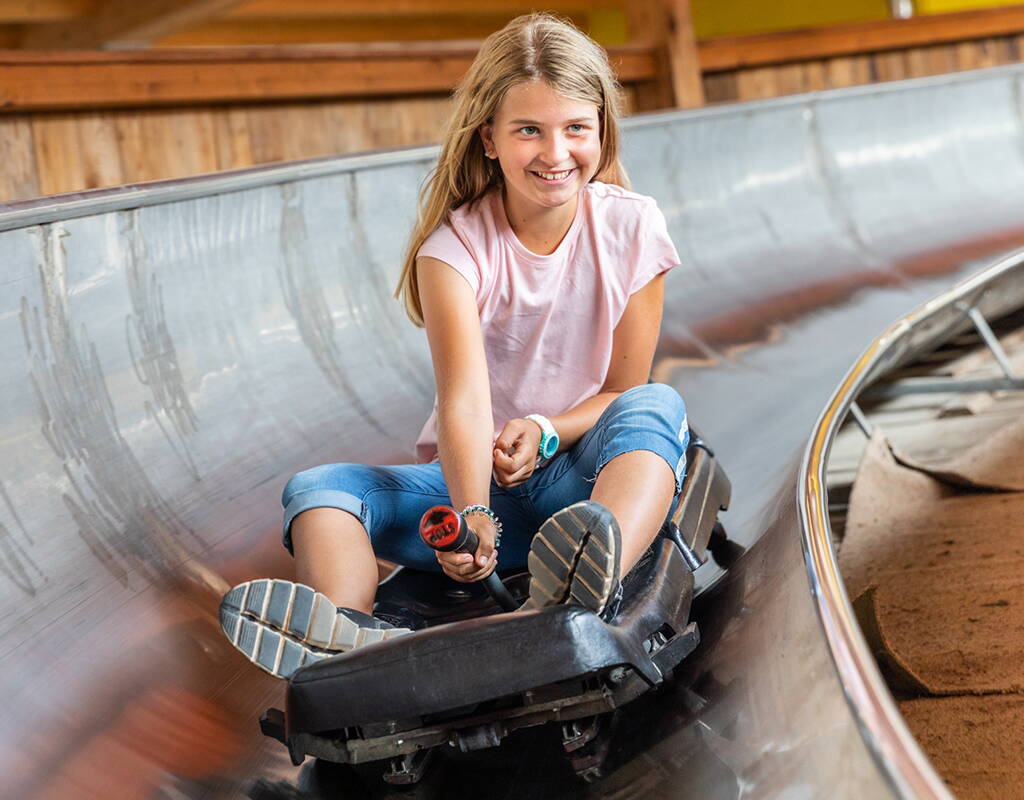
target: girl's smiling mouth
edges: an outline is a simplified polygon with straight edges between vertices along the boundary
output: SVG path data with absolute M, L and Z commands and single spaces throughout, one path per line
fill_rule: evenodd
M 576 167 L 565 170 L 551 172 L 530 170 L 532 174 L 544 183 L 549 184 L 559 184 L 564 182 L 576 171 Z

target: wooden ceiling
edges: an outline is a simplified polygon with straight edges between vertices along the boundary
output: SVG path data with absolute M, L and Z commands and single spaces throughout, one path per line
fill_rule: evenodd
M 0 48 L 48 50 L 283 44 L 342 42 L 474 39 L 482 38 L 516 15 L 540 8 L 555 11 L 574 20 L 606 44 L 617 44 L 625 38 L 628 0 L 556 0 L 548 6 L 525 0 L 0 0 Z

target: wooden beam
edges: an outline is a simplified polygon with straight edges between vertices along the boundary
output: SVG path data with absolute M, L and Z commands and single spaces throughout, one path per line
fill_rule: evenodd
M 0 112 L 219 104 L 438 93 L 448 93 L 469 67 L 479 47 L 479 42 L 411 43 L 251 48 L 89 52 L 52 52 L 0 51 Z M 656 71 L 651 48 L 623 46 L 608 49 L 622 83 L 653 80 Z
M 151 40 L 226 13 L 243 0 L 150 0 L 146 3 L 139 0 L 106 0 L 88 20 L 32 26 L 27 30 L 23 39 L 23 47 L 27 49 L 85 49 L 124 46 L 142 46 Z
M 49 22 L 82 18 L 92 12 L 97 4 L 96 0 L 0 0 L 0 23 L 30 23 Z
M 701 67 L 704 72 L 726 71 L 749 67 L 900 49 L 1014 34 L 1024 33 L 1024 4 L 990 9 L 834 26 L 823 28 L 739 37 L 725 37 L 701 41 L 698 47 Z
M 444 16 L 410 16 L 334 18 L 241 18 L 219 19 L 155 40 L 152 45 L 163 47 L 203 47 L 346 42 L 405 41 L 430 41 L 468 39 L 479 40 L 504 26 L 514 15 L 507 12 L 497 12 Z M 586 16 L 573 14 L 573 21 L 586 29 Z
M 583 13 L 595 9 L 619 9 L 628 4 L 628 0 L 553 0 L 545 4 L 539 4 L 534 0 L 246 0 L 228 14 L 233 18 L 346 18 L 387 17 L 395 15 L 414 16 L 439 16 L 469 14 L 491 14 L 500 13 L 510 17 L 542 8 L 557 14 Z
M 701 106 L 705 103 L 701 67 L 699 62 L 696 36 L 692 18 L 691 0 L 668 0 L 667 7 L 668 26 L 667 33 L 668 59 L 675 104 L 679 108 L 691 108 Z
M 628 9 L 629 34 L 631 41 L 654 45 L 658 51 L 658 63 L 662 75 L 659 87 L 648 87 L 644 105 L 650 108 L 668 107 L 689 108 L 702 106 L 705 102 L 702 78 L 692 17 L 690 0 L 645 0 L 630 3 Z

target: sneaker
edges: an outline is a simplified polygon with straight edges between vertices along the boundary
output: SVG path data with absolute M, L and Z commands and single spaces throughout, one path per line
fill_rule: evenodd
M 274 676 L 287 678 L 300 667 L 347 650 L 409 633 L 408 629 L 396 627 L 385 621 L 351 609 L 337 607 L 324 595 L 307 586 L 286 580 L 260 579 L 239 584 L 224 596 L 220 608 L 221 627 L 228 639 L 252 662 Z
M 531 578 L 529 596 L 523 608 L 528 609 L 564 603 L 580 604 L 600 616 L 611 610 L 616 597 L 620 596 L 619 567 L 621 536 L 617 522 L 611 512 L 599 503 L 588 499 L 554 513 L 543 525 L 533 539 L 528 559 L 528 567 Z

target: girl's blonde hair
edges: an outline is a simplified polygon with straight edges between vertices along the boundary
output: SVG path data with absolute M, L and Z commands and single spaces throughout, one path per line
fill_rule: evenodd
M 619 118 L 622 109 L 619 88 L 604 50 L 569 22 L 550 14 L 537 13 L 518 17 L 487 38 L 454 95 L 454 108 L 444 133 L 438 162 L 428 177 L 420 194 L 418 214 L 395 295 L 403 300 L 407 314 L 417 327 L 424 325 L 415 266 L 416 253 L 427 237 L 447 220 L 449 212 L 479 199 L 491 188 L 502 184 L 500 164 L 486 157 L 477 128 L 492 121 L 510 87 L 539 80 L 566 97 L 596 105 L 599 113 L 601 153 L 594 179 L 628 188 L 628 180 L 619 159 Z

